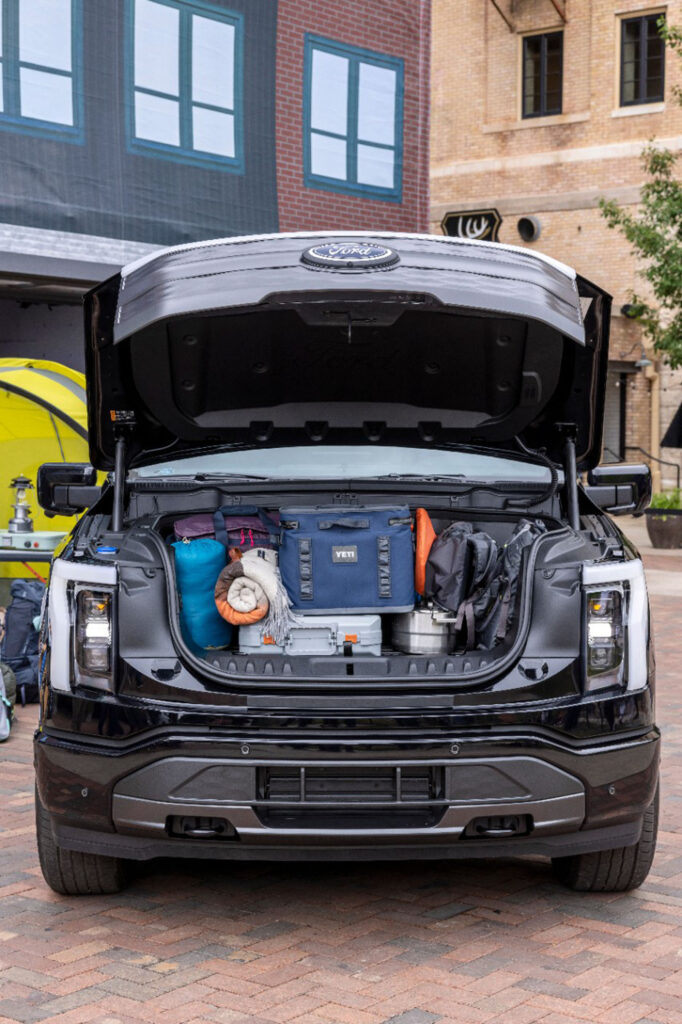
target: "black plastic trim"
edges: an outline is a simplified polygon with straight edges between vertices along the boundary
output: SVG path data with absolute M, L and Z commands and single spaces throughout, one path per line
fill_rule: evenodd
M 205 840 L 185 840 L 180 838 L 152 839 L 74 828 L 53 821 L 53 831 L 59 846 L 72 850 L 142 861 L 162 857 L 202 859 L 287 861 L 357 861 L 421 859 L 471 859 L 527 856 L 562 857 L 633 845 L 639 841 L 643 822 L 639 821 L 598 829 L 543 837 L 519 836 L 511 840 L 468 840 L 445 845 L 411 841 L 382 845 L 362 844 L 343 846 L 343 829 L 337 835 L 338 845 L 324 846 L 313 843 L 293 845 L 288 838 L 279 846 Z

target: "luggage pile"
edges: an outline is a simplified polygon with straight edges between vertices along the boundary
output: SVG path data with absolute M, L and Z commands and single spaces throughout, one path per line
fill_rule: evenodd
M 288 507 L 273 513 L 256 507 L 225 508 L 177 521 L 174 525 L 176 577 L 181 600 L 181 623 L 184 635 L 195 649 L 236 647 L 241 654 L 334 655 L 382 654 L 382 616 L 391 616 L 393 649 L 405 653 L 451 653 L 456 650 L 489 649 L 502 641 L 513 625 L 523 552 L 546 528 L 540 520 L 521 520 L 504 547 L 468 522 L 454 522 L 438 533 L 425 509 L 418 509 L 414 518 L 408 506 Z

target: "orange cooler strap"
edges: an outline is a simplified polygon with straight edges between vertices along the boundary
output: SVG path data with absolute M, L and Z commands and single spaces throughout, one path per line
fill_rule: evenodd
M 436 535 L 429 515 L 425 508 L 418 508 L 416 512 L 416 543 L 415 566 L 415 588 L 418 594 L 424 596 L 425 584 L 425 567 L 434 540 Z

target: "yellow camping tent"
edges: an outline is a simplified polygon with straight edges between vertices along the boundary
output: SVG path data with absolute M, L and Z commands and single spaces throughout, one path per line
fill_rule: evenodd
M 61 364 L 47 360 L 7 358 L 0 358 L 0 531 L 6 527 L 13 513 L 11 506 L 15 493 L 9 486 L 12 479 L 21 474 L 26 475 L 35 487 L 37 469 L 44 462 L 88 462 L 85 378 L 83 374 Z M 73 517 L 47 517 L 37 505 L 34 492 L 30 491 L 34 530 L 69 531 L 74 523 Z M 20 563 L 0 563 L 0 577 L 29 575 L 26 568 Z M 46 575 L 47 567 L 44 563 L 33 566 L 42 575 Z

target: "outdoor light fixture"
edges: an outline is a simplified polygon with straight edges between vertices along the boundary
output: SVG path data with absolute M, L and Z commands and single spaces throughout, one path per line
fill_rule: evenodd
M 637 315 L 637 308 L 634 304 L 626 303 L 620 307 L 620 311 L 621 315 L 629 319 L 636 319 Z
M 520 218 L 517 223 L 517 229 L 521 239 L 525 242 L 535 241 L 540 237 L 541 231 L 541 224 L 537 217 L 528 215 Z
M 648 357 L 646 353 L 645 348 L 642 343 L 640 346 L 640 355 L 638 359 L 635 363 L 635 367 L 638 369 L 645 369 L 645 368 L 653 365 L 653 362 Z
M 14 510 L 14 515 L 9 522 L 8 529 L 10 533 L 28 533 L 33 531 L 33 522 L 30 515 L 31 509 L 28 503 L 27 491 L 34 489 L 31 481 L 21 474 L 10 482 L 10 488 L 16 491 L 15 499 L 11 506 Z

